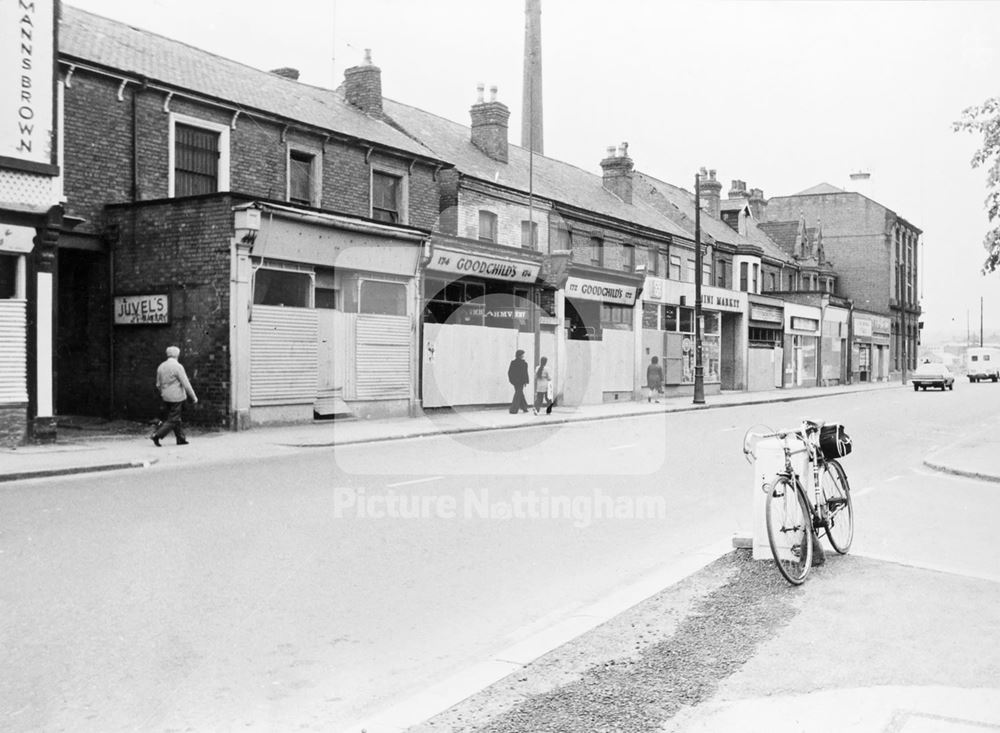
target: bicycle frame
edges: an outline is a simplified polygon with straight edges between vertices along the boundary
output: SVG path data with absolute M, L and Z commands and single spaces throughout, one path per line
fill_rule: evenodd
M 815 534 L 817 528 L 828 528 L 828 511 L 826 503 L 821 495 L 820 473 L 824 459 L 816 441 L 819 429 L 809 423 L 804 423 L 800 430 L 776 433 L 774 437 L 781 437 L 785 462 L 784 469 L 777 474 L 792 482 L 796 489 L 801 492 L 806 499 L 810 509 L 811 531 Z M 792 456 L 801 453 L 806 453 L 812 480 L 813 494 L 811 497 L 800 475 L 793 466 Z M 789 442 L 793 437 L 802 442 L 804 447 L 796 450 L 790 447 Z

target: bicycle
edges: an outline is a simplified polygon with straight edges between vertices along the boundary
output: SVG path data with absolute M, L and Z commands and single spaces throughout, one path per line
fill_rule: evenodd
M 792 585 L 801 585 L 812 567 L 814 548 L 822 530 L 836 553 L 847 554 L 853 540 L 854 528 L 853 504 L 847 475 L 837 459 L 851 453 L 851 444 L 841 425 L 829 425 L 805 420 L 799 428 L 762 433 L 747 432 L 744 438 L 744 452 L 747 457 L 756 459 L 755 451 L 758 441 L 775 438 L 781 440 L 784 457 L 784 466 L 773 479 L 762 487 L 766 494 L 765 519 L 769 546 L 780 573 Z M 811 501 L 802 477 L 796 470 L 791 457 L 805 452 L 814 497 Z M 800 443 L 802 447 L 792 448 L 794 442 Z

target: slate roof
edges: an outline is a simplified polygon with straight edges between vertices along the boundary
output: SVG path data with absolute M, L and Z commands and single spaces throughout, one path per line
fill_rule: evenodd
M 59 41 L 59 55 L 65 62 L 76 60 L 125 74 L 146 77 L 150 82 L 203 95 L 237 108 L 267 113 L 274 116 L 346 135 L 427 158 L 437 158 L 432 152 L 392 126 L 366 114 L 348 103 L 335 91 L 309 85 L 239 63 L 177 41 L 67 5 L 63 5 Z
M 704 213 L 699 220 L 703 234 L 707 233 L 713 240 L 736 245 L 752 245 L 761 248 L 765 256 L 783 262 L 791 262 L 789 255 L 770 238 L 752 219 L 748 219 L 747 234 L 743 235 L 721 220 Z M 689 230 L 692 239 L 694 231 L 694 216 L 695 202 L 693 193 L 655 178 L 645 173 L 637 172 L 634 187 L 635 194 L 653 201 L 658 194 L 671 207 L 672 215 Z
M 472 143 L 470 127 L 396 101 L 383 99 L 384 112 L 401 127 L 440 157 L 452 164 L 464 175 L 526 193 L 529 187 L 529 150 L 509 143 L 508 164 L 492 159 Z M 567 163 L 535 153 L 534 157 L 532 192 L 538 197 L 682 237 L 691 237 L 686 230 L 648 204 L 635 198 L 633 204 L 628 204 L 603 187 L 603 177 Z
M 781 221 L 779 222 L 763 222 L 758 225 L 771 239 L 787 252 L 792 253 L 794 249 L 799 227 L 799 221 Z

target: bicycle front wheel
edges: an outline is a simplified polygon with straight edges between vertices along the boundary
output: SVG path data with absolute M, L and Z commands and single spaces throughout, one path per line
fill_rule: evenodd
M 826 505 L 826 534 L 834 550 L 841 554 L 846 554 L 852 544 L 854 529 L 853 506 L 850 489 L 846 473 L 837 460 L 830 460 L 825 463 L 821 475 L 822 498 Z
M 770 548 L 778 569 L 788 582 L 794 585 L 799 585 L 804 581 L 811 567 L 813 548 L 811 540 L 811 518 L 807 501 L 791 480 L 783 476 L 779 476 L 768 487 L 765 507 L 767 532 Z

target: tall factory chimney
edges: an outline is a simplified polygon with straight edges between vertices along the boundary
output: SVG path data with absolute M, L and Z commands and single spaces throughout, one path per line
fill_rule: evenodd
M 528 149 L 540 154 L 544 154 L 543 141 L 542 67 L 541 48 L 541 0 L 525 0 L 525 41 L 524 52 L 522 122 L 521 147 Z

